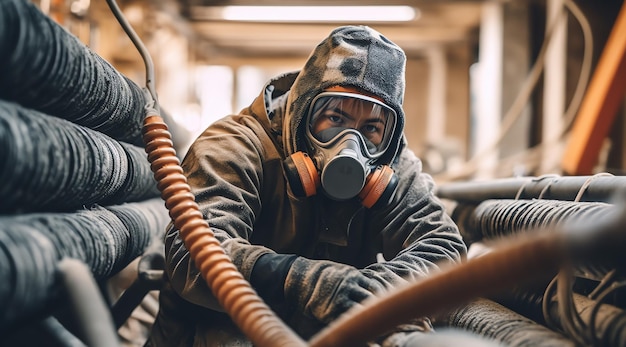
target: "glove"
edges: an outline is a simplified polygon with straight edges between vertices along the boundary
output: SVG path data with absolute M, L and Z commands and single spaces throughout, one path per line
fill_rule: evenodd
M 375 280 L 368 278 L 357 269 L 351 266 L 324 260 L 310 260 L 299 256 L 292 264 L 285 281 L 285 299 L 296 304 L 297 308 L 305 315 L 314 318 L 323 323 L 328 324 L 342 314 L 383 289 L 382 285 Z
M 422 344 L 413 342 L 418 339 L 427 334 L 435 331 L 429 318 L 425 317 L 421 318 L 415 318 L 404 324 L 397 326 L 394 330 L 378 338 L 383 341 L 380 344 L 381 347 L 403 347 L 418 346 Z
M 260 296 L 275 310 L 274 305 L 284 302 L 284 286 L 288 272 L 294 262 L 299 256 L 291 254 L 285 254 L 267 253 L 258 258 L 251 272 L 250 278 L 250 282 Z

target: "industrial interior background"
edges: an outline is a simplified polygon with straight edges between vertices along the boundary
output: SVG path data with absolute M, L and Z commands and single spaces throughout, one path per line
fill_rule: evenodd
M 407 142 L 439 185 L 438 194 L 459 226 L 473 256 L 466 264 L 474 284 L 457 282 L 456 298 L 429 312 L 438 326 L 459 328 L 506 346 L 626 346 L 626 333 L 623 220 L 626 216 L 621 189 L 626 186 L 626 107 L 626 8 L 621 0 L 388 0 L 293 0 L 119 0 L 118 5 L 147 48 L 154 63 L 154 83 L 162 116 L 170 130 L 177 157 L 182 157 L 190 143 L 211 121 L 247 106 L 270 77 L 300 68 L 314 46 L 337 25 L 366 23 L 400 45 L 407 52 L 406 125 Z M 2 180 L 0 209 L 0 346 L 141 346 L 143 341 L 131 338 L 130 331 L 145 333 L 156 310 L 161 264 L 158 241 L 170 219 L 151 171 L 142 137 L 143 107 L 148 101 L 144 60 L 104 0 L 0 0 L 0 176 Z M 277 18 L 231 19 L 227 11 L 247 6 L 297 6 L 392 6 L 371 19 L 334 19 L 328 14 L 357 13 L 355 9 L 336 7 L 320 19 L 298 20 L 294 14 Z M 405 12 L 403 21 L 381 18 L 397 9 Z M 416 287 L 416 297 L 428 298 L 423 289 Z M 531 234 L 538 238 L 521 238 L 516 234 Z

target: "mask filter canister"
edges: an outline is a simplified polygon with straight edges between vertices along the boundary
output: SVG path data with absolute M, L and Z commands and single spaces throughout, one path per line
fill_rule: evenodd
M 321 175 L 321 184 L 327 195 L 336 200 L 347 200 L 357 195 L 362 189 L 365 183 L 366 175 L 366 170 L 364 166 L 359 160 L 358 154 L 353 150 L 345 147 L 339 154 L 331 159 L 325 166 Z

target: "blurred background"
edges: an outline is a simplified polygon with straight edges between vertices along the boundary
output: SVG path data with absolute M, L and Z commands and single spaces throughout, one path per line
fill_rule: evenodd
M 424 168 L 440 182 L 545 174 L 583 175 L 599 172 L 622 174 L 626 165 L 626 156 L 622 139 L 625 131 L 623 89 L 618 69 L 598 77 L 595 98 L 585 98 L 603 52 L 613 49 L 613 56 L 623 63 L 624 42 L 607 43 L 622 4 L 621 0 L 535 0 L 531 1 L 425 0 L 332 0 L 179 0 L 134 1 L 120 0 L 119 5 L 152 54 L 156 67 L 156 83 L 161 105 L 172 116 L 169 121 L 180 153 L 184 153 L 190 142 L 212 121 L 248 106 L 270 77 L 300 68 L 314 46 L 336 26 L 347 24 L 364 24 L 373 27 L 401 46 L 407 52 L 406 131 L 409 146 L 424 160 Z M 120 71 L 140 85 L 144 85 L 144 65 L 133 45 L 113 17 L 104 1 L 76 0 L 35 0 L 42 11 L 66 28 Z M 577 121 L 582 129 L 600 129 L 590 134 L 575 130 Z M 621 42 L 626 34 L 622 29 Z M 601 108 L 608 103 L 614 106 Z
M 154 60 L 156 92 L 178 156 L 182 157 L 198 134 L 214 121 L 248 106 L 271 77 L 299 69 L 315 46 L 336 27 L 348 24 L 370 25 L 403 48 L 407 55 L 405 108 L 407 145 L 423 160 L 424 168 L 439 183 L 435 192 L 443 201 L 469 247 L 469 259 L 492 255 L 487 266 L 477 265 L 461 277 L 471 283 L 454 287 L 461 299 L 474 284 L 474 296 L 485 295 L 476 288 L 501 291 L 436 318 L 437 327 L 457 327 L 513 346 L 626 346 L 626 243 L 623 230 L 626 207 L 626 119 L 626 7 L 621 0 L 331 0 L 117 0 L 125 16 L 137 32 Z M 104 1 L 78 0 L 0 0 L 0 225 L 0 346 L 142 346 L 158 309 L 158 294 L 163 280 L 163 233 L 171 219 L 146 156 L 142 109 L 147 105 L 145 62 Z M 541 245 L 543 238 L 529 238 L 535 245 L 513 237 L 534 231 L 550 235 L 555 247 Z M 493 242 L 510 237 L 507 241 L 520 247 L 498 252 Z M 158 158 L 173 161 L 179 160 L 172 152 L 162 151 Z M 535 287 L 523 286 L 525 279 L 542 277 Z M 560 234 L 567 235 L 564 243 L 572 253 L 562 254 Z M 551 262 L 576 260 L 559 269 Z M 147 139 L 154 139 L 158 132 L 148 132 Z

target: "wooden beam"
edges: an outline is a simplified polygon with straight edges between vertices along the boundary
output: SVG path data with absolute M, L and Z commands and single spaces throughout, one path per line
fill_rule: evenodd
M 585 175 L 592 174 L 593 169 L 597 162 L 602 144 L 608 134 L 616 113 L 624 97 L 626 89 L 626 4 L 623 4 L 599 60 L 581 105 L 562 159 L 561 166 L 566 175 Z

